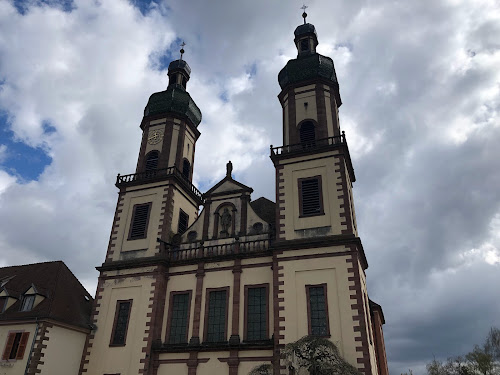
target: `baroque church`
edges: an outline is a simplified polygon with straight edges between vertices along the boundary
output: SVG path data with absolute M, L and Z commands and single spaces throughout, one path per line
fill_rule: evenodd
M 202 114 L 186 89 L 192 71 L 183 57 L 170 63 L 168 70 L 169 83 L 166 90 L 152 94 L 145 108 L 141 125 L 142 139 L 135 173 L 117 176 L 118 199 L 105 260 L 97 269 L 100 273 L 91 320 L 93 325 L 84 348 L 79 374 L 101 375 L 166 374 L 206 375 L 213 374 L 246 375 L 259 364 L 271 364 L 274 374 L 292 374 L 293 370 L 279 358 L 285 345 L 308 335 L 326 338 L 336 344 L 342 357 L 365 375 L 388 375 L 382 327 L 385 322 L 381 306 L 368 299 L 366 273 L 368 264 L 357 229 L 352 190 L 355 176 L 345 135 L 339 124 L 340 91 L 332 59 L 316 52 L 318 41 L 315 26 L 304 22 L 294 32 L 297 58 L 289 61 L 278 75 L 283 122 L 283 145 L 270 148 L 270 158 L 275 168 L 275 203 L 265 198 L 252 199 L 252 188 L 233 179 L 231 161 L 227 165 L 226 177 L 203 194 L 192 183 L 196 146 Z

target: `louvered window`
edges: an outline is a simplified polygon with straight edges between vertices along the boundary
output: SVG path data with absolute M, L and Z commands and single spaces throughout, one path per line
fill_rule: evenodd
M 186 231 L 188 227 L 189 216 L 181 209 L 180 208 L 179 217 L 178 228 L 178 232 L 179 234 L 183 234 Z
M 330 334 L 329 330 L 328 313 L 326 294 L 326 285 L 318 285 L 316 286 L 306 286 L 308 301 L 309 334 L 316 336 L 326 336 Z
M 149 218 L 151 203 L 145 203 L 147 204 L 134 205 L 132 220 L 131 224 L 129 238 L 130 240 L 144 238 L 147 236 L 147 229 Z
M 125 345 L 127 332 L 132 302 L 132 300 L 125 301 L 117 301 L 117 304 L 115 314 L 115 318 L 112 335 L 111 341 L 110 345 L 114 345 L 118 346 Z
M 183 164 L 183 168 L 182 172 L 183 176 L 187 178 L 188 180 L 190 177 L 191 167 L 189 161 L 185 159 L 184 158 Z
M 302 145 L 303 148 L 311 148 L 315 146 L 315 127 L 313 123 L 309 121 L 307 121 L 302 124 L 300 128 L 300 141 Z
M 210 291 L 209 294 L 208 312 L 206 322 L 206 342 L 222 342 L 226 341 L 226 328 L 227 290 L 218 290 L 216 291 Z
M 148 171 L 156 170 L 158 165 L 159 154 L 157 151 L 153 151 L 149 153 L 146 158 L 146 163 L 145 170 Z
M 263 340 L 267 339 L 267 303 L 268 305 L 267 291 L 267 287 L 248 287 L 246 295 L 246 340 L 251 341 Z
M 312 216 L 319 215 L 323 214 L 322 194 L 321 187 L 321 176 L 315 176 L 317 177 L 303 179 L 299 179 L 299 190 L 300 216 Z
M 188 322 L 191 292 L 186 293 L 181 293 L 173 294 L 171 300 L 170 324 L 170 328 L 168 342 L 170 344 L 186 343 L 188 335 Z

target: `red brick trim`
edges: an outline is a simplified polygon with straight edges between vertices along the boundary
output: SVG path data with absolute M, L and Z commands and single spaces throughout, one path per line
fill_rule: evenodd
M 186 329 L 185 342 L 188 343 L 189 331 L 190 314 L 191 308 L 192 290 L 187 290 L 183 291 L 170 291 L 169 303 L 166 332 L 165 342 L 167 343 L 169 342 L 171 326 L 172 322 L 173 299 L 175 295 L 189 294 L 188 295 L 187 318 L 187 325 Z
M 225 319 L 225 323 L 224 336 L 227 342 L 228 330 L 228 319 L 229 305 L 230 289 L 229 285 L 224 287 L 214 288 L 206 288 L 205 293 L 205 301 L 204 324 L 204 328 L 203 339 L 205 343 L 207 341 L 208 325 L 208 316 L 209 310 L 210 294 L 211 292 L 222 291 L 222 290 L 226 291 L 226 298 Z
M 145 367 L 139 369 L 139 374 L 154 374 L 154 363 L 157 358 L 158 360 L 158 354 L 152 354 L 152 347 L 154 342 L 161 343 L 161 333 L 163 322 L 165 303 L 166 298 L 167 278 L 166 267 L 159 265 L 154 281 L 151 284 L 151 295 L 149 299 L 150 303 L 147 308 L 152 310 L 146 316 L 151 318 L 149 322 L 146 323 L 145 335 L 143 339 L 145 345 L 142 350 L 146 357 L 139 362 Z
M 270 333 L 269 316 L 270 309 L 269 296 L 269 283 L 265 283 L 261 284 L 252 284 L 244 286 L 244 333 L 243 338 L 244 336 L 244 341 L 248 341 L 248 331 L 247 333 L 248 328 L 247 324 L 248 320 L 248 289 L 252 288 L 256 288 L 263 287 L 266 289 L 266 319 L 266 336 L 269 337 Z
M 117 300 L 116 303 L 114 321 L 113 320 L 112 331 L 109 346 L 111 347 L 124 346 L 126 345 L 126 341 L 129 323 L 130 321 L 130 317 L 132 313 L 133 299 L 130 299 L 126 300 Z M 118 317 L 120 305 L 123 303 L 130 303 L 129 308 L 127 319 L 127 325 L 126 323 L 124 342 L 119 344 L 115 344 L 113 343 L 113 339 L 115 334 Z
M 204 240 L 208 240 L 208 232 L 210 220 L 210 214 L 211 214 L 210 210 L 211 206 L 211 201 L 207 201 L 206 203 L 205 201 L 204 210 L 203 226 L 202 239 Z
M 91 353 L 91 349 L 93 345 L 93 340 L 95 336 L 93 332 L 92 332 L 87 335 L 85 343 L 79 370 L 79 375 L 87 372 L 87 369 L 85 367 L 89 362 L 89 357 Z M 99 277 L 95 295 L 96 296 L 93 303 L 92 313 L 90 319 L 91 324 L 95 324 L 97 321 L 98 310 L 100 306 L 100 302 L 102 298 L 102 293 L 104 290 L 104 280 L 100 277 Z M 102 271 L 100 275 L 103 275 Z
M 27 371 L 27 375 L 34 375 L 39 373 L 42 371 L 38 367 L 44 364 L 43 358 L 44 356 L 43 350 L 47 348 L 47 341 L 49 341 L 48 332 L 49 334 L 49 329 L 53 327 L 53 325 L 49 323 L 40 323 L 37 335 L 35 339 L 35 345 L 31 354 L 29 366 Z
M 365 314 L 369 314 L 369 311 L 365 311 L 365 305 L 363 302 L 363 295 L 361 283 L 361 276 L 359 270 L 359 260 L 355 245 L 351 245 L 352 255 L 350 259 L 346 259 L 346 262 L 353 264 L 348 268 L 349 280 L 354 282 L 354 286 L 349 287 L 354 294 L 351 294 L 350 298 L 354 302 L 351 306 L 353 313 L 353 332 L 360 332 L 359 339 L 355 339 L 359 345 L 356 347 L 356 351 L 362 353 L 362 357 L 357 359 L 358 365 L 357 364 L 358 370 L 366 375 L 373 375 L 371 369 L 371 361 L 369 352 L 368 335 L 365 317 Z M 359 322 L 359 325 L 354 325 L 355 322 Z
M 345 221 L 341 222 L 342 225 L 346 225 L 348 229 L 344 229 L 340 232 L 343 234 L 354 234 L 353 228 L 352 217 L 350 208 L 349 197 L 349 192 L 347 184 L 346 167 L 345 159 L 344 155 L 338 155 L 338 160 L 335 164 L 335 166 L 340 168 L 335 170 L 340 172 L 341 178 L 341 182 L 336 184 L 341 186 L 342 194 L 337 197 L 342 200 L 340 207 L 344 212 L 340 212 L 340 216 L 345 218 Z
M 242 271 L 241 266 L 241 259 L 235 259 L 233 269 L 233 288 L 232 311 L 232 318 L 231 331 L 230 344 L 239 344 L 240 340 L 239 327 L 240 303 L 241 289 L 241 275 Z
M 198 269 L 196 273 L 197 282 L 196 280 L 195 302 L 193 319 L 193 323 L 192 336 L 190 340 L 190 345 L 200 345 L 200 328 L 201 310 L 203 287 L 203 281 L 205 274 L 204 265 L 203 261 L 198 264 Z
M 281 374 L 281 368 L 280 359 L 281 349 L 285 345 L 279 341 L 284 340 L 284 335 L 280 335 L 282 331 L 286 328 L 280 324 L 284 324 L 284 316 L 280 318 L 280 312 L 284 312 L 284 307 L 279 304 L 284 301 L 279 296 L 283 293 L 283 289 L 280 289 L 280 277 L 284 276 L 282 272 L 284 266 L 280 266 L 278 262 L 279 261 L 278 256 L 284 252 L 282 251 L 275 251 L 273 254 L 273 267 L 272 265 L 273 273 L 273 315 L 274 317 L 273 322 L 274 326 L 273 333 L 274 346 L 273 351 L 273 374 Z
M 174 208 L 174 193 L 175 187 L 173 184 L 169 184 L 164 190 L 163 200 L 162 202 L 163 206 L 161 211 L 160 218 L 157 235 L 164 241 L 169 242 L 170 231 L 172 227 L 172 223 Z M 161 246 L 159 242 L 156 247 L 156 255 L 160 253 Z
M 119 225 L 118 222 L 120 219 L 120 215 L 122 212 L 124 204 L 124 192 L 119 192 L 118 200 L 117 202 L 111 231 L 105 260 L 105 262 L 112 260 L 114 252 L 114 247 L 116 246 L 115 242 L 117 238 L 118 230 L 117 230 Z

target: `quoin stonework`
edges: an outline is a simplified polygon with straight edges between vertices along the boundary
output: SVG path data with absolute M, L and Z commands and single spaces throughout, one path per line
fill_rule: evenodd
M 233 179 L 231 162 L 227 164 L 226 176 L 203 195 L 192 183 L 201 112 L 186 89 L 192 70 L 183 58 L 171 62 L 168 69 L 169 82 L 167 90 L 152 94 L 146 106 L 141 124 L 142 139 L 135 173 L 117 176 L 118 199 L 105 260 L 98 268 L 100 272 L 92 316 L 93 328 L 86 341 L 79 373 L 92 375 L 171 374 L 206 375 L 217 374 L 246 375 L 258 364 L 272 364 L 275 374 L 289 374 L 288 368 L 280 359 L 280 352 L 285 345 L 307 335 L 326 337 L 335 343 L 344 358 L 366 375 L 388 375 L 382 328 L 384 321 L 382 308 L 368 298 L 366 274 L 368 264 L 357 229 L 352 189 L 355 177 L 347 142 L 339 123 L 340 91 L 332 59 L 317 53 L 317 34 L 313 24 L 305 23 L 296 28 L 294 38 L 298 53 L 297 58 L 289 61 L 278 75 L 283 121 L 283 145 L 270 148 L 270 160 L 275 166 L 276 202 L 263 198 L 252 200 L 252 188 Z

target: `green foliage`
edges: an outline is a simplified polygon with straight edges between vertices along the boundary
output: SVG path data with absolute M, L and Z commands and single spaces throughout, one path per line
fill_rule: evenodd
M 427 365 L 427 375 L 500 375 L 500 329 L 492 327 L 483 346 L 476 345 L 473 350 L 465 355 L 464 357 L 460 356 L 448 358 L 447 362 L 442 362 L 435 359 Z
M 250 375 L 272 375 L 273 373 L 273 369 L 272 365 L 268 364 L 261 364 L 263 365 L 259 365 L 253 368 L 249 374 Z
M 295 342 L 287 344 L 282 352 L 282 357 L 289 367 L 293 367 L 295 370 L 304 369 L 308 371 L 310 375 L 330 375 L 334 374 L 351 375 L 360 375 L 356 368 L 347 362 L 341 357 L 337 347 L 330 341 L 324 338 L 309 336 L 305 336 Z

